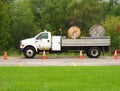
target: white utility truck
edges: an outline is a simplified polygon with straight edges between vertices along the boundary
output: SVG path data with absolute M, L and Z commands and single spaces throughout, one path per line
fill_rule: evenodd
M 38 53 L 41 51 L 49 51 L 50 53 L 55 52 L 70 51 L 68 50 L 78 51 L 82 50 L 86 53 L 88 57 L 93 58 L 97 58 L 101 55 L 101 51 L 102 52 L 108 51 L 110 44 L 110 38 L 109 36 L 101 37 L 82 37 L 78 39 L 73 39 L 65 38 L 61 36 L 52 36 L 50 32 L 46 31 L 40 33 L 39 34 L 32 38 L 26 39 L 20 41 L 20 48 L 24 54 L 26 58 L 32 58 Z

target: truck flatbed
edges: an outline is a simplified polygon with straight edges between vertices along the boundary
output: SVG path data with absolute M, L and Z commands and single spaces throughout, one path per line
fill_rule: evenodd
M 98 38 L 94 37 L 96 38 L 92 37 L 83 37 L 80 39 L 62 39 L 62 46 L 109 46 L 110 44 L 110 37 L 109 36 L 107 37 L 100 37 Z

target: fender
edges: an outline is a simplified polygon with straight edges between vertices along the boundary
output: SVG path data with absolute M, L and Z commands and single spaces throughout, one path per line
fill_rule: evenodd
M 30 39 L 25 39 L 20 41 L 20 49 L 23 50 L 27 47 L 29 46 L 33 46 L 31 47 L 35 48 L 36 52 L 38 52 L 36 45 L 34 44 L 35 38 L 28 38 Z
M 23 52 L 25 48 L 29 47 L 33 47 L 36 51 L 37 52 L 38 52 L 37 47 L 33 45 L 28 45 L 24 47 Z

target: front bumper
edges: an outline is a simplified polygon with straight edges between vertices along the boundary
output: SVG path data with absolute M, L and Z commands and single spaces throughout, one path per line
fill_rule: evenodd
M 19 52 L 23 52 L 23 49 L 21 48 L 19 48 Z
M 22 52 L 23 52 L 22 43 L 21 41 L 19 44 L 19 51 Z

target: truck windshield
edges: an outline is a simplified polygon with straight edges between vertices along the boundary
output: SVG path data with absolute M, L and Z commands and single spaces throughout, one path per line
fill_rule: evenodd
M 36 39 L 48 39 L 48 33 L 43 33 L 39 35 Z

